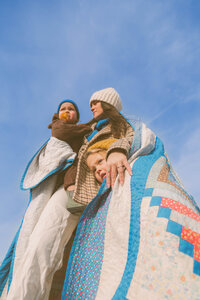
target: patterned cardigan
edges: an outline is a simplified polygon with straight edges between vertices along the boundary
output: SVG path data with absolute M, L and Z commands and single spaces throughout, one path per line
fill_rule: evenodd
M 109 124 L 103 128 L 102 128 L 89 142 L 85 136 L 84 142 L 78 153 L 78 163 L 74 195 L 73 200 L 79 203 L 86 205 L 95 197 L 100 187 L 100 185 L 96 180 L 93 173 L 89 169 L 86 162 L 86 156 L 87 150 L 90 146 L 98 141 L 112 137 L 114 137 L 111 131 L 111 125 Z M 107 154 L 108 156 L 111 151 L 116 150 L 121 150 L 128 155 L 133 139 L 134 131 L 129 124 L 127 130 L 124 136 L 123 136 L 112 144 L 109 148 Z M 92 129 L 94 130 L 96 123 L 92 125 Z

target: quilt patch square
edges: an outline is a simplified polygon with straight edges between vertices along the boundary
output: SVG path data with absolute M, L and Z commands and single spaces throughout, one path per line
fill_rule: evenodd
M 194 261 L 193 272 L 198 275 L 200 276 L 200 262 L 199 262 L 195 260 Z
M 150 204 L 151 208 L 153 206 L 160 206 L 162 199 L 162 197 L 158 196 L 153 196 L 151 200 Z
M 157 217 L 163 217 L 169 219 L 170 218 L 171 210 L 171 209 L 164 207 L 159 207 L 159 208 L 158 212 Z
M 171 220 L 169 220 L 167 227 L 167 232 L 169 232 L 173 234 L 179 236 L 177 237 L 181 237 L 182 229 L 183 226 Z
M 190 256 L 191 257 L 195 256 L 194 255 L 194 245 L 187 241 L 182 239 L 181 237 L 179 247 L 179 251 Z
M 153 188 L 148 188 L 146 189 L 145 189 L 144 193 L 144 197 L 151 197 L 153 193 L 154 188 L 153 190 Z

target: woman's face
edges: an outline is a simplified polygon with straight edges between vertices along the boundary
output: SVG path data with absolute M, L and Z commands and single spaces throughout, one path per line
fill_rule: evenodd
M 89 154 L 88 158 L 87 159 L 87 164 L 89 168 L 93 173 L 95 177 L 99 183 L 102 183 L 106 175 L 106 158 L 105 160 L 106 155 L 106 151 L 102 151 L 102 152 L 93 153 Z
M 60 116 L 64 113 L 67 113 L 67 117 L 66 122 L 69 123 L 73 123 L 71 124 L 77 123 L 78 118 L 76 109 L 75 108 L 73 104 L 69 102 L 65 102 L 60 106 L 59 113 L 59 118 L 62 119 L 62 116 Z
M 102 102 L 96 100 L 92 101 L 90 106 L 91 108 L 91 110 L 93 114 L 94 118 L 95 118 L 102 114 L 103 113 L 103 109 L 101 105 L 101 103 Z

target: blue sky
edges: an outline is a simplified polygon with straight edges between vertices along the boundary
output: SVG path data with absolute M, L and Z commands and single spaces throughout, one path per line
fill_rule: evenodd
M 27 1 L 23 0 L 8 1 L 2 0 L 0 4 L 0 99 L 1 103 L 0 122 L 1 145 L 0 149 L 1 179 L 0 195 L 1 199 L 0 220 L 0 261 L 3 258 L 20 223 L 28 203 L 28 192 L 20 191 L 19 184 L 26 165 L 35 152 L 49 136 L 50 132 L 47 126 L 60 101 L 66 98 L 75 99 L 80 107 L 82 123 L 92 118 L 89 107 L 89 98 L 94 91 L 107 87 L 114 87 L 120 94 L 123 104 L 123 113 L 133 118 L 142 119 L 164 142 L 165 148 L 174 167 L 189 193 L 193 195 L 199 204 L 200 187 L 199 183 L 200 157 L 200 58 L 200 2 L 188 0 L 164 1 L 148 0 L 106 0 L 96 1 L 84 0 L 80 1 L 74 0 Z

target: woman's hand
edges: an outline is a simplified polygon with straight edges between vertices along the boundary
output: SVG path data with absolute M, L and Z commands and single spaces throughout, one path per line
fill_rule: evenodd
M 106 181 L 109 188 L 110 186 L 113 188 L 117 175 L 119 175 L 119 181 L 123 186 L 124 180 L 124 173 L 127 168 L 127 170 L 130 176 L 132 175 L 132 171 L 129 163 L 128 162 L 125 154 L 120 152 L 113 152 L 108 156 L 107 163 Z

